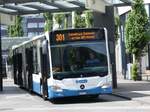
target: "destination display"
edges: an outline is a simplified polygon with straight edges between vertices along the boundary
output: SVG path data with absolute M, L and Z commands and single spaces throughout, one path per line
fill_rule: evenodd
M 105 39 L 104 34 L 104 29 L 76 29 L 72 30 L 62 30 L 53 32 L 53 33 L 50 38 L 51 38 L 51 42 L 54 44 L 62 43 L 66 42 L 81 41 L 96 40 L 103 40 Z

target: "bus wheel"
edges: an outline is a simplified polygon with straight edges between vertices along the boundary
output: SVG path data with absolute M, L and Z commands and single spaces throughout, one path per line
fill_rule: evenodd
M 51 103 L 56 104 L 57 104 L 57 99 L 54 98 L 50 100 Z
M 46 95 L 42 95 L 42 96 L 45 101 L 47 100 L 47 96 Z
M 90 95 L 89 98 L 96 99 L 100 98 L 99 97 L 99 94 L 95 94 L 97 95 Z

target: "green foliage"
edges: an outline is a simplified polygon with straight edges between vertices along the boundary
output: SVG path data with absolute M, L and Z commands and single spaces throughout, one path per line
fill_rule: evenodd
M 43 14 L 44 18 L 46 23 L 44 29 L 45 33 L 47 31 L 51 31 L 52 30 L 53 22 L 53 15 L 49 12 L 47 12 Z
M 23 36 L 24 32 L 23 33 L 22 22 L 22 17 L 18 15 L 17 14 L 15 21 L 15 25 L 10 25 L 8 28 L 8 35 L 11 37 L 16 37 Z
M 132 72 L 131 70 L 132 78 L 133 80 L 137 80 L 138 76 L 138 72 L 136 71 L 138 71 L 138 67 L 137 63 L 134 63 L 132 66 Z
M 149 43 L 150 39 L 150 23 L 148 23 L 146 27 L 147 31 L 146 29 L 145 38 Z
M 14 37 L 15 27 L 14 25 L 9 25 L 8 28 L 8 34 L 10 37 Z
M 126 45 L 127 51 L 128 53 L 135 54 L 135 57 L 137 60 L 139 56 L 140 58 L 140 56 L 142 52 L 142 51 L 148 42 L 147 40 L 146 33 L 146 27 L 145 27 L 148 23 L 148 18 L 143 4 L 143 0 L 133 0 L 134 3 L 133 3 L 131 12 L 129 14 L 126 25 Z
M 91 28 L 93 25 L 94 17 L 93 16 L 93 12 L 91 11 L 86 11 L 84 12 L 75 12 L 75 28 Z
M 54 18 L 55 18 L 56 21 L 59 26 L 59 29 L 63 28 L 61 26 L 65 21 L 65 14 L 61 13 L 62 14 L 55 14 Z
M 69 24 L 68 22 L 68 18 L 69 14 L 65 14 L 64 27 L 64 29 L 67 29 Z
M 82 17 L 81 14 L 83 13 L 79 12 L 75 12 L 75 28 L 85 28 L 86 26 L 85 17 Z
M 21 16 L 17 16 L 16 18 L 16 22 L 15 27 L 16 28 L 15 31 L 15 35 L 18 36 L 23 36 L 22 22 L 22 17 Z
M 86 26 L 87 28 L 91 28 L 93 25 L 94 17 L 93 16 L 93 12 L 92 11 L 89 11 L 85 12 L 86 17 L 85 15 L 86 19 L 85 17 L 86 21 Z

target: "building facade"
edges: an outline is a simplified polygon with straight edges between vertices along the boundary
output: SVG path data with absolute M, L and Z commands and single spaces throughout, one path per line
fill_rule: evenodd
M 31 37 L 42 34 L 43 32 L 44 34 L 44 29 L 45 21 L 42 15 L 37 15 L 39 16 L 31 16 L 23 17 L 23 22 L 24 36 Z
M 44 34 L 44 29 L 45 21 L 42 15 L 37 15 L 35 16 L 24 16 L 22 21 L 22 25 L 24 33 L 24 37 L 31 37 L 42 34 L 43 32 Z M 1 36 L 3 37 L 7 37 L 8 35 L 8 26 L 6 25 L 1 25 Z
M 1 25 L 1 36 L 3 37 L 4 36 L 8 36 L 8 31 L 7 33 L 8 26 L 6 25 Z

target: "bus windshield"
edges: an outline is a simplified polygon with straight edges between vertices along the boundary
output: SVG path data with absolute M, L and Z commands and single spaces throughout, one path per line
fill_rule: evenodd
M 85 77 L 98 76 L 104 76 L 108 74 L 107 59 L 106 46 L 105 42 L 92 42 L 88 43 L 68 44 L 53 46 L 51 46 L 52 62 L 52 67 L 54 78 L 58 79 L 69 78 Z

